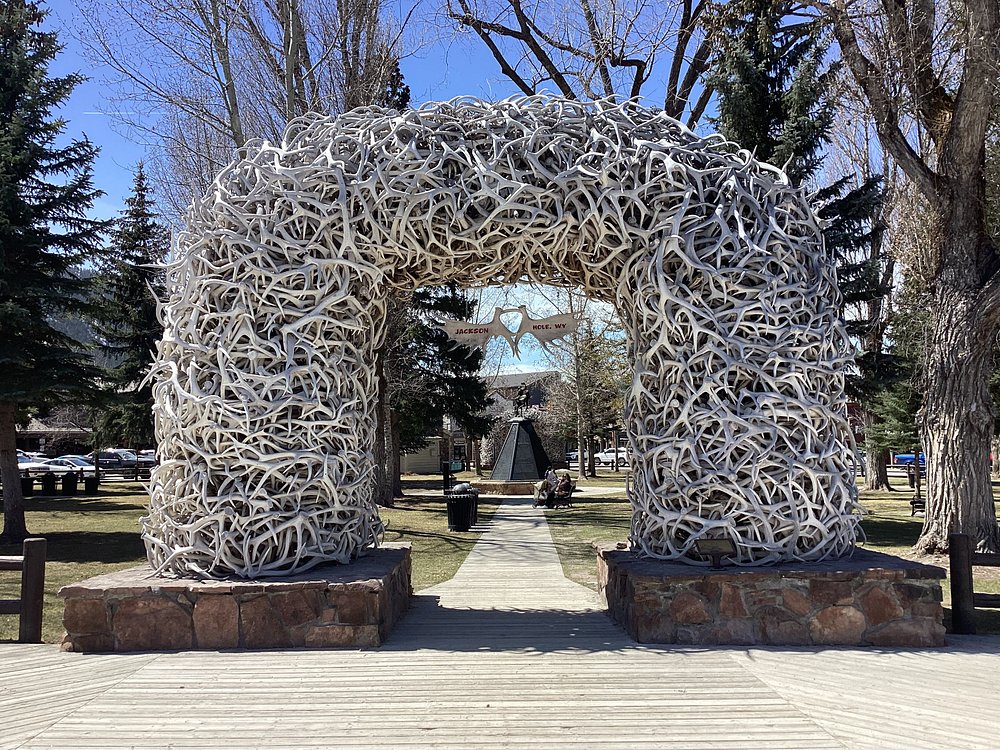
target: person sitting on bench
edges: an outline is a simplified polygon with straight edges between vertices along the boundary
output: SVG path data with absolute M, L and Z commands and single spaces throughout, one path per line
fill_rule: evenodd
M 558 480 L 557 476 L 550 466 L 546 471 L 545 477 L 534 485 L 534 498 L 532 507 L 536 507 L 544 504 L 548 504 L 555 490 Z
M 556 484 L 553 495 L 554 499 L 554 504 L 556 507 L 563 505 L 567 507 L 571 507 L 571 497 L 573 489 L 573 484 L 568 474 L 562 474 L 559 478 Z

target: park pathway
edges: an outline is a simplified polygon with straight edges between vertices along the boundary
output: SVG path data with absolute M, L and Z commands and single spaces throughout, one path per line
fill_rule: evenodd
M 624 633 L 608 619 L 599 594 L 565 577 L 542 509 L 532 508 L 529 498 L 510 498 L 497 510 L 487 529 L 453 579 L 420 592 L 413 607 L 395 631 L 389 645 L 393 647 L 397 641 L 408 649 L 415 645 L 445 647 L 474 639 L 477 649 L 526 649 L 545 652 L 569 647 L 598 650 L 626 645 Z
M 593 591 L 564 579 L 542 510 L 531 508 L 529 499 L 506 500 L 455 578 L 421 593 L 384 648 L 348 651 L 191 652 L 126 655 L 67 655 L 50 646 L 0 646 L 0 750 L 59 748 L 377 748 L 664 748 L 753 750 L 845 748 L 852 750 L 995 750 L 1000 744 L 1000 638 L 953 638 L 945 649 L 698 648 L 636 645 L 608 621 Z

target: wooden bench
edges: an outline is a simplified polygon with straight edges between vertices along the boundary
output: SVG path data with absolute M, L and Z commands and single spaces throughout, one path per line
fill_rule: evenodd
M 570 491 L 569 495 L 557 496 L 554 492 L 550 493 L 546 506 L 550 508 L 568 507 L 572 507 L 572 495 L 576 488 L 576 482 L 572 480 L 572 476 L 568 469 L 560 469 L 555 472 L 560 479 L 565 476 L 571 479 L 570 487 Z
M 950 583 L 952 599 L 952 632 L 959 634 L 976 634 L 976 607 L 985 608 L 1000 609 L 1000 594 L 975 593 L 973 586 L 972 566 L 1000 567 L 1000 554 L 974 553 L 970 536 L 963 534 L 949 534 L 949 545 Z
M 41 643 L 41 637 L 43 610 L 46 549 L 46 540 L 42 538 L 30 538 L 23 541 L 22 556 L 0 556 L 0 571 L 21 571 L 21 583 L 20 598 L 12 600 L 0 600 L 0 615 L 19 615 L 19 643 Z
M 567 495 L 559 495 L 555 493 L 552 494 L 552 508 L 568 507 L 572 507 L 572 495 L 575 490 L 575 483 L 571 485 L 570 493 Z
M 923 499 L 911 499 L 909 503 L 911 507 L 911 516 L 915 516 L 919 512 L 926 512 L 926 501 Z

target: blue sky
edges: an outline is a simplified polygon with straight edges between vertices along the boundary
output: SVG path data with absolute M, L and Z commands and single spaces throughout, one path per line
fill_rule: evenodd
M 89 79 L 78 87 L 68 102 L 58 113 L 67 120 L 66 139 L 75 138 L 85 135 L 102 150 L 95 165 L 95 184 L 107 194 L 94 204 L 94 216 L 103 218 L 116 216 L 124 205 L 136 163 L 144 157 L 145 152 L 108 113 L 110 108 L 107 98 L 109 72 L 89 60 L 75 34 L 79 24 L 73 21 L 77 11 L 72 0 L 51 0 L 42 4 L 50 13 L 46 27 L 57 32 L 64 49 L 50 69 L 55 76 L 77 71 Z M 513 86 L 501 76 L 493 59 L 473 38 L 449 43 L 441 42 L 425 45 L 419 54 L 402 60 L 401 66 L 415 106 L 427 101 L 449 99 L 456 96 L 471 95 L 489 99 L 498 99 L 517 93 Z

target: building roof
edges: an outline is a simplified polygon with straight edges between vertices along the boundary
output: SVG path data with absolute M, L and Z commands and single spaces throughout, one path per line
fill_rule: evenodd
M 90 428 L 84 427 L 68 422 L 63 422 L 56 424 L 50 424 L 36 418 L 32 417 L 26 427 L 22 428 L 17 428 L 16 432 L 18 436 L 40 435 L 63 434 L 89 435 L 92 432 Z

